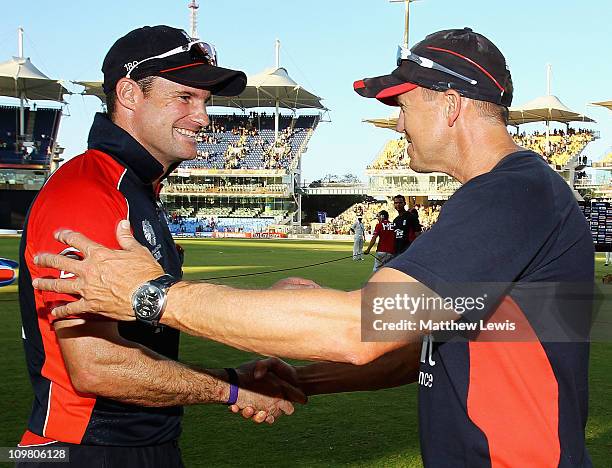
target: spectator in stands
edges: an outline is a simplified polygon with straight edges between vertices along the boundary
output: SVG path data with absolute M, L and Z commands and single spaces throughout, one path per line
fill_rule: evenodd
M 353 258 L 354 261 L 360 260 L 364 260 L 363 253 L 363 248 L 365 240 L 365 227 L 362 222 L 362 217 L 358 216 L 355 222 L 351 227 L 349 232 L 354 233 Z
M 394 207 L 398 213 L 398 215 L 393 222 L 395 234 L 395 256 L 402 254 L 416 238 L 421 233 L 422 229 L 417 215 L 411 211 L 407 211 L 405 197 L 398 193 L 393 199 Z
M 395 234 L 393 224 L 389 220 L 389 213 L 385 210 L 381 210 L 378 215 L 378 222 L 374 230 L 370 243 L 364 253 L 368 256 L 377 239 L 379 240 L 375 257 L 373 271 L 375 272 L 393 258 L 395 251 Z

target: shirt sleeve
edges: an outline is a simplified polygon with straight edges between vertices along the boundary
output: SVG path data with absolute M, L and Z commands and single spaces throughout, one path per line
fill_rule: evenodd
M 379 236 L 381 233 L 382 228 L 382 224 L 379 222 L 376 226 L 373 234 Z
M 74 277 L 71 273 L 48 268 L 40 268 L 33 264 L 33 256 L 41 252 L 66 255 L 76 259 L 82 256 L 79 251 L 53 239 L 53 234 L 59 229 L 68 229 L 82 233 L 94 241 L 113 249 L 120 248 L 116 239 L 116 228 L 119 221 L 127 218 L 127 202 L 119 192 L 107 192 L 92 186 L 86 195 L 75 197 L 67 204 L 63 196 L 46 197 L 44 207 L 40 207 L 28 224 L 28 235 L 25 259 L 33 279 L 38 277 L 70 279 Z M 38 313 L 52 323 L 56 319 L 49 313 L 53 308 L 65 303 L 79 300 L 77 296 L 46 291 L 35 291 Z M 100 319 L 93 315 L 88 318 Z

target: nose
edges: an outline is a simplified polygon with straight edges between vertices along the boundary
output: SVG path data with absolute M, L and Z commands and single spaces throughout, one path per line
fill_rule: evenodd
M 404 113 L 403 109 L 401 109 L 399 114 L 396 125 L 395 130 L 400 133 L 405 133 L 404 124 Z
M 192 115 L 192 120 L 202 127 L 205 127 L 209 125 L 210 121 L 209 115 L 208 115 L 206 107 L 206 103 L 203 99 L 201 100 L 194 100 L 195 103 Z

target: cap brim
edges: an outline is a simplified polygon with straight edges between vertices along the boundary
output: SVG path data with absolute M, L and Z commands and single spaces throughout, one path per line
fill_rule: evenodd
M 369 98 L 375 98 L 387 105 L 392 106 L 397 106 L 397 96 L 410 91 L 418 87 L 417 84 L 407 82 L 393 75 L 385 75 L 361 80 L 354 81 L 354 90 L 361 96 Z
M 157 75 L 171 81 L 195 88 L 209 90 L 213 95 L 222 96 L 236 96 L 242 93 L 246 86 L 247 78 L 244 72 L 210 65 L 203 63 L 194 63 L 186 65 L 159 71 Z

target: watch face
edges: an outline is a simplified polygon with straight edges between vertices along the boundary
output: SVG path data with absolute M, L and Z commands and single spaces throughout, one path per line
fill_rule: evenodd
M 156 318 L 160 311 L 163 299 L 163 292 L 158 288 L 150 284 L 146 284 L 139 289 L 135 295 L 134 300 L 133 307 L 137 317 L 144 320 Z

